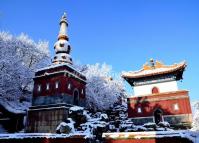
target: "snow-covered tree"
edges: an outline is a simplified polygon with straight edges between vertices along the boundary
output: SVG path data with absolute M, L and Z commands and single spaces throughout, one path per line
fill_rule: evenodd
M 35 68 L 36 70 L 38 67 L 42 67 L 45 63 L 45 66 L 50 60 L 49 52 L 48 47 L 48 42 L 44 41 L 35 42 L 28 37 L 27 35 L 23 34 L 22 34 L 18 36 L 14 36 L 6 32 L 0 32 L 0 98 L 6 99 L 11 101 L 16 100 L 17 100 L 28 97 L 31 93 L 33 86 L 33 82 L 32 77 L 33 79 Z
M 194 102 L 192 107 L 193 117 L 192 130 L 199 131 L 199 101 L 195 102 Z
M 93 109 L 100 109 L 98 110 L 108 109 L 114 105 L 114 103 L 122 101 L 121 100 L 121 98 L 126 97 L 126 94 L 124 88 L 123 79 L 121 79 L 120 75 L 113 75 L 112 69 L 110 65 L 104 64 L 101 65 L 97 63 L 98 64 L 82 66 L 81 69 L 81 70 L 85 75 L 87 79 L 86 92 L 87 103 L 88 107 L 92 108 Z M 111 77 L 115 76 L 114 77 L 114 78 Z

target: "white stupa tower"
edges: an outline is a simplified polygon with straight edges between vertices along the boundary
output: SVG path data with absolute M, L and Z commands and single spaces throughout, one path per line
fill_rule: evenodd
M 61 17 L 60 25 L 60 29 L 58 37 L 58 41 L 55 43 L 54 47 L 55 51 L 55 55 L 51 65 L 45 67 L 37 70 L 35 73 L 34 82 L 34 86 L 32 100 L 32 106 L 29 108 L 27 117 L 26 132 L 37 133 L 55 133 L 57 125 L 67 120 L 70 107 L 75 106 L 80 106 L 85 107 L 86 103 L 86 94 L 85 90 L 86 86 L 86 77 L 78 70 L 72 65 L 72 59 L 70 55 L 70 51 L 71 49 L 70 45 L 68 41 L 69 40 L 67 32 L 68 22 L 67 24 L 66 13 Z
M 70 55 L 71 47 L 70 45 L 67 31 L 68 25 L 66 14 L 67 13 L 64 13 L 61 19 L 60 24 L 60 29 L 58 37 L 58 41 L 56 42 L 54 46 L 55 52 L 56 53 L 53 60 L 53 64 L 60 64 L 67 63 L 72 64 L 72 59 Z

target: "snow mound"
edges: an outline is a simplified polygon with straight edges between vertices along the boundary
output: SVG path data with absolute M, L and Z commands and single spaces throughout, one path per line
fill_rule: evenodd
M 76 106 L 74 106 L 70 108 L 69 111 L 69 112 L 73 112 L 74 111 L 75 112 L 84 110 L 84 108 L 82 107 Z
M 67 134 L 71 133 L 75 133 L 74 124 L 75 122 L 70 118 L 66 119 L 70 122 L 69 123 L 61 122 L 56 129 L 57 132 L 60 133 L 66 133 Z

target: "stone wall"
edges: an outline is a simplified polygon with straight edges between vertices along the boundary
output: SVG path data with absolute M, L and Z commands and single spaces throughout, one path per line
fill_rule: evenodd
M 46 107 L 42 106 L 44 107 L 33 107 L 28 110 L 28 115 L 26 128 L 26 132 L 42 133 L 54 133 L 56 132 L 56 128 L 61 122 L 66 121 L 67 117 L 68 117 L 68 113 L 69 107 L 65 106 Z

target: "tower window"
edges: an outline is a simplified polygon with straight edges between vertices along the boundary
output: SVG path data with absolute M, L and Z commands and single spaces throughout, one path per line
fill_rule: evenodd
M 137 110 L 138 113 L 142 113 L 142 111 L 140 107 L 138 107 Z
M 49 90 L 49 83 L 47 83 L 46 86 L 46 90 Z
M 69 91 L 71 88 L 71 84 L 69 83 L 67 88 L 68 88 Z
M 84 90 L 82 88 L 81 93 L 82 94 L 84 94 Z
M 152 94 L 156 94 L 159 93 L 159 89 L 157 87 L 153 87 L 152 90 Z
M 66 59 L 66 56 L 62 56 L 62 59 Z
M 69 54 L 71 50 L 71 48 L 69 44 L 68 46 L 67 53 Z
M 175 109 L 173 110 L 177 110 L 175 111 L 179 110 L 179 107 L 177 103 L 175 104 L 174 104 L 173 108 Z
M 37 90 L 39 92 L 41 92 L 41 85 L 38 85 Z
M 60 43 L 60 47 L 64 47 L 64 44 Z
M 58 89 L 59 85 L 59 82 L 56 82 L 55 84 L 55 88 Z

